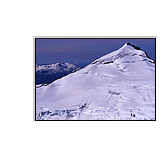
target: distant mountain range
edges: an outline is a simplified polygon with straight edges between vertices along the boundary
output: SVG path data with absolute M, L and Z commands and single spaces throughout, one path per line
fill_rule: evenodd
M 41 84 L 47 84 L 52 82 L 53 81 L 66 75 L 81 67 L 83 65 L 78 66 L 70 63 L 54 63 L 56 64 L 44 65 L 37 65 L 36 63 L 36 85 Z

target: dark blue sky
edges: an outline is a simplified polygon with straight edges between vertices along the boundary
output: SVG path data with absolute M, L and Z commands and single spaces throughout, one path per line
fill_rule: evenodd
M 155 60 L 155 39 L 36 39 L 36 64 L 48 64 L 60 62 L 60 63 L 67 62 L 76 64 L 79 63 L 89 63 L 96 59 L 97 58 L 116 50 L 123 46 L 126 42 L 129 42 L 134 45 L 139 47 L 146 52 L 147 52 L 148 56 L 154 60 Z

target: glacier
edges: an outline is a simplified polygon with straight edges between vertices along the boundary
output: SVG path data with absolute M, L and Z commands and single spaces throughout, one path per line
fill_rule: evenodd
M 146 52 L 135 46 L 129 43 L 126 43 L 120 48 L 95 60 L 83 68 L 76 71 L 68 75 L 56 80 L 50 84 L 36 87 L 36 120 L 155 120 L 155 62 L 149 58 Z

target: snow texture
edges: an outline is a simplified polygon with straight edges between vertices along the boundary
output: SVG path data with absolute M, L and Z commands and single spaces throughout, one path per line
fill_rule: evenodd
M 119 49 L 95 60 L 87 66 L 60 79 L 56 80 L 50 84 L 45 86 L 40 86 L 36 88 L 36 120 L 155 120 L 155 63 L 140 48 L 130 44 L 131 43 L 127 43 Z

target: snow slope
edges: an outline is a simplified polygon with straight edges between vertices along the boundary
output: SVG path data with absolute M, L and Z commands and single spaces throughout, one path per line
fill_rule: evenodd
M 53 82 L 49 85 L 36 88 L 36 120 L 155 120 L 155 65 L 152 60 L 148 58 L 145 52 L 127 42 L 126 44 L 116 51 L 110 53 L 97 59 L 87 66 L 79 70 Z

